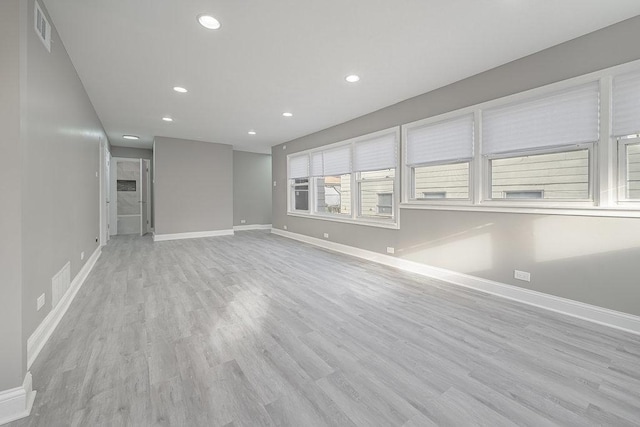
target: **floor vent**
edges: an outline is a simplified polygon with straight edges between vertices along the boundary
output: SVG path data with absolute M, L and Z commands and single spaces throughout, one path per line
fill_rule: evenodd
M 52 307 L 56 307 L 56 306 L 62 298 L 70 286 L 70 262 L 67 262 L 63 268 L 52 278 Z

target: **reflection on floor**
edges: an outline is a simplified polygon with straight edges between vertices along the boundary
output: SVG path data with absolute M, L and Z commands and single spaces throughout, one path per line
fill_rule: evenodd
M 116 237 L 109 243 L 70 309 L 33 366 L 34 385 L 38 392 L 31 416 L 12 425 L 54 426 L 77 425 L 259 426 L 264 425 L 314 426 L 553 425 L 636 425 L 640 419 L 640 337 L 322 250 L 263 232 L 240 232 L 233 236 L 153 243 L 150 237 Z

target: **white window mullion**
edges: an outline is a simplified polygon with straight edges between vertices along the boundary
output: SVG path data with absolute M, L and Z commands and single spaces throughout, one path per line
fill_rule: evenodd
M 357 179 L 357 172 L 353 172 L 350 177 L 351 187 L 351 218 L 356 220 L 360 211 L 360 184 Z
M 617 198 L 616 183 L 616 157 L 614 139 L 611 137 L 612 133 L 612 78 L 609 76 L 600 79 L 600 139 L 596 146 L 592 156 L 594 160 L 594 170 L 595 170 L 593 183 L 594 201 L 598 206 L 609 207 L 614 206 Z
M 474 157 L 470 163 L 471 169 L 470 173 L 471 179 L 471 186 L 470 190 L 472 194 L 470 196 L 472 204 L 481 204 L 485 197 L 485 193 L 483 190 L 483 183 L 487 181 L 485 171 L 482 153 L 482 111 L 478 109 L 474 111 Z
M 403 159 L 400 169 L 401 173 L 400 173 L 401 191 L 401 203 L 408 203 L 414 191 L 414 177 L 413 168 Z M 407 145 L 407 129 L 403 125 L 401 132 L 401 149 L 400 158 L 406 159 Z

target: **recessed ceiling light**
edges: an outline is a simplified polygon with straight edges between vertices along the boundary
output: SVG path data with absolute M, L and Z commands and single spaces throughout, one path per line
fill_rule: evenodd
M 256 132 L 254 131 L 248 131 L 248 134 L 251 135 L 256 135 Z
M 293 115 L 293 114 L 289 112 L 285 112 L 281 114 L 285 117 L 292 117 Z
M 186 88 L 177 86 L 173 88 L 173 90 L 180 93 L 185 93 L 189 91 Z
M 130 135 L 123 135 L 123 138 L 129 140 L 138 140 L 139 138 L 138 136 Z
M 166 122 L 173 122 L 173 119 L 170 117 L 163 117 L 162 120 Z
M 345 79 L 347 82 L 354 83 L 359 81 L 360 79 L 361 78 L 357 75 L 348 75 Z
M 215 30 L 219 29 L 221 26 L 220 22 L 212 16 L 210 15 L 203 14 L 198 16 L 198 22 L 204 27 L 208 29 Z

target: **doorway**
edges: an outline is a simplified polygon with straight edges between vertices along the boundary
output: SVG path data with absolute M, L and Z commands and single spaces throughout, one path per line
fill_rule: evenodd
M 150 200 L 149 159 L 134 159 L 113 157 L 111 163 L 110 231 L 110 235 L 146 235 L 150 230 Z

